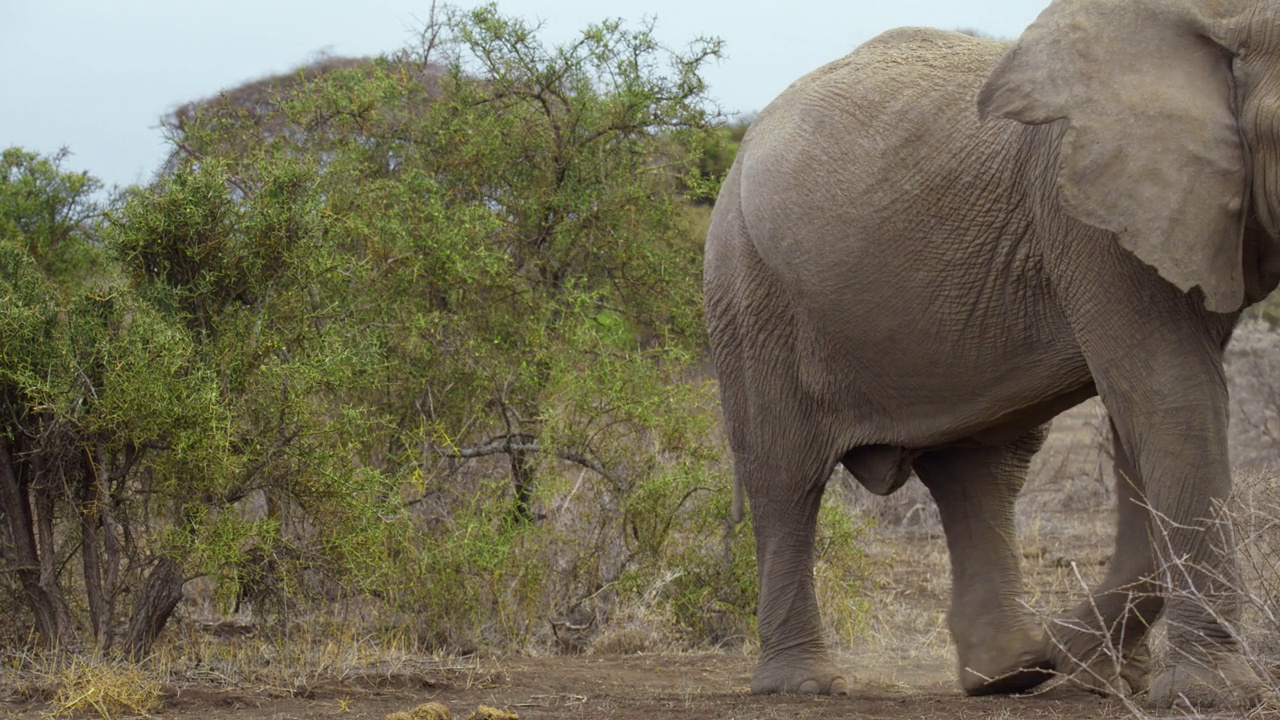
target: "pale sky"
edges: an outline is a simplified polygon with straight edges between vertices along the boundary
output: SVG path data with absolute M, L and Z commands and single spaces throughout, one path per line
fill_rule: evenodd
M 0 0 L 0 148 L 15 145 L 48 154 L 65 145 L 72 151 L 68 169 L 87 170 L 112 185 L 147 182 L 166 154 L 158 120 L 177 106 L 263 76 L 290 70 L 323 52 L 345 57 L 390 53 L 410 43 L 430 8 L 430 0 Z M 544 22 L 544 42 L 565 42 L 590 23 L 617 17 L 634 27 L 645 18 L 655 18 L 658 38 L 669 46 L 682 47 L 699 35 L 718 36 L 726 42 L 726 58 L 704 71 L 713 96 L 729 114 L 759 110 L 796 78 L 889 28 L 907 25 L 976 29 L 1000 37 L 1016 37 L 1036 16 L 1048 0 L 813 0 L 712 2 L 708 0 L 498 0 L 499 12 Z M 481 4 L 475 0 L 454 0 L 455 6 L 470 7 Z

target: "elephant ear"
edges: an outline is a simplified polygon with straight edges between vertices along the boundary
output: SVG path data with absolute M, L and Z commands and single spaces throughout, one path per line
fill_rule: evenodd
M 1061 145 L 1057 180 L 1062 204 L 1069 214 L 1088 224 L 1114 232 L 1123 246 L 1184 292 L 1200 286 L 1207 309 L 1219 312 L 1238 311 L 1244 300 L 1241 247 L 1247 186 L 1244 151 L 1237 119 L 1230 54 L 1211 38 L 1214 21 L 1189 0 L 1055 0 L 1005 53 L 980 90 L 977 107 L 981 116 L 995 115 L 1034 125 L 1064 119 L 1069 123 Z

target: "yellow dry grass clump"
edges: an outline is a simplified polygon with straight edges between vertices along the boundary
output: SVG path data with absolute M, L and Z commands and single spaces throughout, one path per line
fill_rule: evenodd
M 384 720 L 451 720 L 451 715 L 449 709 L 441 703 L 431 702 L 419 706 L 410 712 L 400 711 L 391 713 L 386 716 Z M 481 705 L 468 716 L 467 720 L 519 720 L 517 713 Z
M 58 689 L 49 706 L 49 715 L 54 718 L 83 713 L 95 713 L 99 717 L 108 719 L 125 715 L 147 715 L 159 706 L 161 693 L 159 682 L 142 671 L 137 665 L 102 661 L 74 660 L 58 673 Z
M 498 709 L 487 706 L 481 705 L 469 716 L 468 720 L 518 720 L 518 715 L 513 712 Z
M 420 705 L 410 713 L 412 720 L 451 720 L 451 714 L 447 706 L 440 703 L 433 702 Z

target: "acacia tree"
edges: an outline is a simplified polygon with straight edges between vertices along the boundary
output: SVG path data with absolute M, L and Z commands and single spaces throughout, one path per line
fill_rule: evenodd
M 51 208 L 75 196 L 59 192 L 27 193 L 22 204 L 11 201 L 10 189 L 61 188 L 81 175 L 37 183 L 23 173 L 59 171 L 45 159 L 32 157 L 0 192 L 0 338 L 0 561 L 13 598 L 27 610 L 42 643 L 59 648 L 86 644 L 142 657 L 176 608 L 187 580 L 210 575 L 232 594 L 243 587 L 252 557 L 266 547 L 341 580 L 356 563 L 343 561 L 347 549 L 374 563 L 379 536 L 394 531 L 377 502 L 386 484 L 357 465 L 350 444 L 364 422 L 358 412 L 347 412 L 342 394 L 360 392 L 352 370 L 362 365 L 361 349 L 345 343 L 356 335 L 327 333 L 317 318 L 310 291 L 315 273 L 333 262 L 322 241 L 314 172 L 292 160 L 263 156 L 255 184 L 240 183 L 216 162 L 185 169 L 148 187 L 133 190 L 104 226 L 78 229 L 95 274 L 82 265 L 40 263 L 49 223 L 34 223 L 14 208 L 40 207 L 40 217 L 68 217 L 71 211 Z M 253 509 L 261 497 L 288 502 L 294 515 Z M 280 528 L 292 521 L 306 526 L 282 547 Z
M 385 482 L 384 498 L 400 497 L 422 531 L 394 552 L 411 567 L 394 574 L 378 591 L 443 626 L 462 627 L 474 619 L 441 614 L 448 607 L 499 617 L 492 604 L 534 592 L 540 580 L 521 574 L 548 562 L 563 568 L 574 588 L 555 593 L 557 603 L 573 604 L 642 564 L 651 569 L 674 550 L 664 539 L 693 527 L 716 543 L 724 531 L 714 509 L 717 449 L 711 432 L 713 400 L 705 383 L 688 382 L 688 370 L 702 348 L 698 215 L 691 202 L 713 191 L 715 180 L 698 172 L 703 154 L 723 142 L 697 72 L 719 52 L 719 42 L 701 39 L 679 53 L 658 45 L 649 26 L 629 30 L 616 21 L 591 27 L 566 45 L 550 47 L 538 40 L 537 29 L 485 7 L 466 12 L 445 8 L 432 17 L 418 46 L 386 58 L 331 61 L 185 107 L 167 123 L 175 141 L 170 172 L 219 164 L 239 194 L 260 182 L 263 153 L 306 163 L 316 171 L 319 240 L 333 255 L 330 272 L 314 274 L 307 287 L 317 322 L 352 346 L 372 348 L 357 385 L 342 397 L 370 422 L 351 444 L 364 468 L 376 469 Z M 576 496 L 601 502 L 600 530 L 567 545 L 526 529 Z M 568 463 L 593 476 L 600 488 L 579 493 L 560 484 Z M 485 458 L 502 458 L 509 480 L 505 488 L 485 482 L 494 465 L 463 469 Z M 564 555 L 530 562 L 527 555 L 554 547 Z M 425 587 L 463 595 L 424 597 Z M 490 499 L 505 502 L 505 511 L 489 515 Z M 473 589 L 476 573 L 488 579 Z
M 93 197 L 102 190 L 102 183 L 87 173 L 66 170 L 65 165 L 70 153 L 64 148 L 47 157 L 12 146 L 0 153 L 0 237 L 20 246 L 34 259 L 41 274 L 65 289 L 81 285 L 103 271 L 106 257 L 95 237 L 97 223 L 103 209 Z
M 509 457 L 514 515 L 529 520 L 536 456 L 550 454 L 620 481 L 622 457 L 609 456 L 618 433 L 660 421 L 643 393 L 666 393 L 656 376 L 678 371 L 701 343 L 698 242 L 691 242 L 686 202 L 714 189 L 697 171 L 702 151 L 719 143 L 698 69 L 719 53 L 719 41 L 698 39 L 685 52 L 670 52 L 654 39 L 651 25 L 632 31 L 614 20 L 590 27 L 566 46 L 545 47 L 533 26 L 501 16 L 492 5 L 467 12 L 446 8 L 433 15 L 417 48 L 371 62 L 327 61 L 321 68 L 260 82 L 177 112 L 167 123 L 176 140 L 171 168 L 217 156 L 235 165 L 248 148 L 270 145 L 321 160 L 328 227 L 341 249 L 357 262 L 357 274 L 342 281 L 360 287 L 347 312 L 364 319 L 359 330 L 387 353 L 380 377 L 381 396 L 368 396 L 387 424 L 379 446 L 367 448 L 368 460 L 396 475 L 420 467 L 424 455 L 461 461 L 501 453 Z M 598 364 L 610 367 L 614 382 L 586 386 L 578 378 Z
M 480 244 L 500 264 L 491 287 L 480 289 L 471 304 L 504 308 L 463 331 L 467 337 L 495 336 L 500 352 L 470 351 L 454 361 L 486 386 L 488 420 L 482 433 L 468 433 L 441 415 L 428 419 L 452 456 L 466 458 L 502 451 L 510 458 L 517 515 L 527 518 L 533 471 L 529 453 L 549 451 L 621 482 L 618 459 L 607 454 L 619 436 L 603 431 L 611 422 L 632 429 L 657 419 L 635 406 L 647 404 L 624 387 L 637 382 L 659 397 L 664 384 L 642 376 L 664 363 L 681 364 L 700 341 L 697 247 L 687 241 L 685 201 L 707 190 L 696 173 L 700 153 L 716 141 L 698 68 L 719 53 L 718 41 L 697 40 L 686 53 L 668 53 L 653 38 L 651 25 L 630 31 L 614 20 L 589 28 L 570 44 L 549 49 L 536 40 L 535 28 L 501 16 L 490 6 L 469 12 L 449 11 L 446 23 L 428 28 L 426 45 L 412 59 L 424 64 L 438 51 L 450 73 L 440 81 L 441 95 L 420 130 L 428 141 L 423 148 L 448 180 L 444 190 L 457 200 L 487 207 L 496 224 Z M 587 383 L 592 365 L 609 366 L 609 376 Z
M 152 486 L 141 478 L 167 476 L 178 459 L 204 466 L 209 476 L 217 476 L 219 454 L 210 451 L 211 419 L 219 410 L 208 403 L 200 373 L 192 370 L 183 336 L 169 321 L 118 284 L 96 220 L 102 210 L 89 197 L 99 183 L 86 174 L 63 171 L 64 152 L 47 158 L 14 148 L 4 151 L 5 170 L 0 187 L 0 558 L 7 577 L 16 577 L 39 639 L 48 646 L 77 646 L 88 630 L 98 647 L 108 650 L 123 630 L 116 622 L 123 600 L 131 600 L 127 621 L 129 645 L 144 648 L 150 641 L 149 629 L 161 623 L 178 599 L 151 594 L 152 579 L 166 574 L 171 560 L 149 542 L 143 518 Z M 78 557 L 79 573 L 69 575 L 69 561 Z M 181 453 L 156 452 L 177 445 Z M 86 606 L 85 618 L 72 610 Z
M 120 210 L 107 237 L 134 289 L 186 329 L 194 358 L 215 384 L 213 403 L 227 414 L 221 459 L 226 472 L 201 479 L 198 492 L 184 493 L 172 519 L 181 531 L 175 539 L 193 568 L 223 580 L 226 594 L 236 599 L 272 584 L 277 598 L 299 591 L 296 568 L 310 568 L 340 590 L 353 562 L 396 526 L 377 519 L 395 515 L 395 496 L 382 476 L 359 465 L 355 448 L 370 424 L 356 403 L 367 383 L 367 368 L 379 365 L 377 348 L 351 329 L 346 294 L 336 289 L 350 262 L 332 243 L 319 179 L 312 161 L 269 146 L 254 148 L 234 171 L 216 159 L 185 165 L 136 194 Z M 175 593 L 189 576 L 173 576 L 167 586 Z M 375 566 L 378 552 L 366 552 L 360 561 Z

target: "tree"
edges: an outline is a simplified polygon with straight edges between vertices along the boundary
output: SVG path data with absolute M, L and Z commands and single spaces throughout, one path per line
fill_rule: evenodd
M 8 240 L 24 248 L 35 260 L 42 274 L 63 286 L 71 287 L 88 281 L 93 274 L 102 270 L 103 258 L 100 245 L 94 240 L 95 222 L 103 210 L 93 197 L 102 189 L 102 183 L 85 172 L 73 172 L 62 169 L 71 153 L 65 148 L 50 156 L 43 156 L 14 147 L 4 150 L 0 157 L 0 240 Z
M 0 194 L 0 225 L 21 230 L 0 239 L 0 520 L 0 559 L 21 585 L 24 603 L 34 619 L 37 635 L 47 646 L 79 646 L 82 632 L 65 589 L 65 562 L 79 555 L 88 627 L 100 648 L 109 649 L 115 639 L 117 606 L 125 595 L 137 596 L 129 582 L 163 559 L 146 540 L 145 504 L 154 500 L 144 476 L 163 477 L 173 471 L 173 461 L 197 463 L 215 477 L 218 457 L 210 452 L 208 420 L 219 411 L 206 400 L 202 375 L 189 367 L 189 348 L 177 328 L 122 287 L 88 280 L 100 273 L 107 258 L 94 226 L 83 221 L 97 210 L 75 188 L 94 187 L 91 177 L 59 170 L 60 155 L 47 159 L 11 148 L 4 157 L 22 159 L 4 190 L 23 188 L 22 203 Z M 131 624 L 145 625 L 151 621 L 136 614 Z M 154 451 L 175 446 L 184 448 L 180 453 Z
M 424 29 L 422 46 L 377 61 L 327 61 L 322 69 L 298 71 L 296 83 L 274 78 L 179 112 L 168 124 L 176 139 L 172 167 L 214 157 L 235 160 L 249 147 L 271 143 L 294 154 L 320 158 L 331 231 L 358 264 L 364 301 L 351 310 L 365 320 L 361 329 L 389 355 L 382 386 L 393 391 L 373 400 L 389 425 L 384 447 L 368 449 L 393 474 L 417 464 L 424 450 L 447 460 L 507 454 L 513 481 L 513 513 L 527 521 L 537 455 L 549 453 L 612 477 L 603 427 L 620 427 L 622 385 L 583 387 L 573 379 L 591 365 L 618 359 L 611 371 L 638 375 L 685 362 L 701 343 L 697 248 L 686 240 L 685 200 L 707 194 L 712 186 L 696 170 L 704 149 L 719 146 L 697 68 L 719 53 L 719 41 L 699 40 L 685 54 L 666 51 L 652 38 L 652 26 L 630 31 L 614 20 L 589 28 L 568 46 L 547 48 L 532 28 L 487 6 L 468 12 L 446 9 Z
M 315 274 L 308 287 L 317 322 L 372 354 L 343 400 L 371 422 L 353 442 L 363 466 L 379 471 L 388 497 L 403 496 L 406 510 L 436 518 L 400 557 L 417 557 L 418 567 L 379 591 L 420 603 L 424 587 L 464 592 L 443 577 L 467 578 L 467 564 L 499 583 L 498 556 L 519 563 L 520 538 L 551 538 L 521 531 L 549 511 L 539 474 L 556 479 L 567 462 L 595 476 L 602 488 L 595 496 L 608 508 L 594 545 L 564 551 L 596 564 L 554 600 L 567 605 L 592 595 L 630 569 L 669 561 L 672 549 L 663 539 L 688 530 L 718 539 L 722 531 L 711 488 L 719 451 L 710 433 L 713 403 L 707 385 L 687 379 L 701 348 L 700 247 L 689 202 L 713 193 L 716 179 L 699 173 L 701 157 L 722 143 L 697 70 L 719 52 L 718 41 L 697 41 L 685 52 L 670 52 L 654 41 L 650 25 L 632 31 L 613 21 L 589 28 L 566 46 L 546 47 L 532 28 L 487 6 L 468 12 L 444 9 L 427 24 L 421 45 L 387 58 L 333 61 L 190 106 L 168 123 L 175 147 L 169 172 L 219 164 L 236 195 L 252 194 L 264 175 L 263 154 L 309 164 L 316 172 L 320 242 L 332 253 L 331 272 Z M 463 480 L 466 464 L 503 456 L 510 481 L 505 492 Z M 510 584 L 474 597 L 431 598 L 432 607 L 491 607 L 525 592 Z M 491 500 L 503 500 L 506 511 L 491 515 Z M 413 589 L 414 572 L 429 572 Z M 441 617 L 452 628 L 466 623 Z
M 216 159 L 180 166 L 170 175 L 137 192 L 120 209 L 107 236 L 133 289 L 185 329 L 194 359 L 213 384 L 208 404 L 226 414 L 219 457 L 223 471 L 186 479 L 186 486 L 173 489 L 175 503 L 167 520 L 180 531 L 172 540 L 185 566 L 160 586 L 168 596 L 176 596 L 189 574 L 210 574 L 221 580 L 229 596 L 241 596 L 250 585 L 261 584 L 264 564 L 314 567 L 341 583 L 345 562 L 343 546 L 362 547 L 393 528 L 369 520 L 395 513 L 384 477 L 361 468 L 353 449 L 369 425 L 355 403 L 366 383 L 366 367 L 378 365 L 377 351 L 347 325 L 346 296 L 330 276 L 346 271 L 349 262 L 329 240 L 316 168 L 307 160 L 259 146 L 242 157 L 238 175 Z

